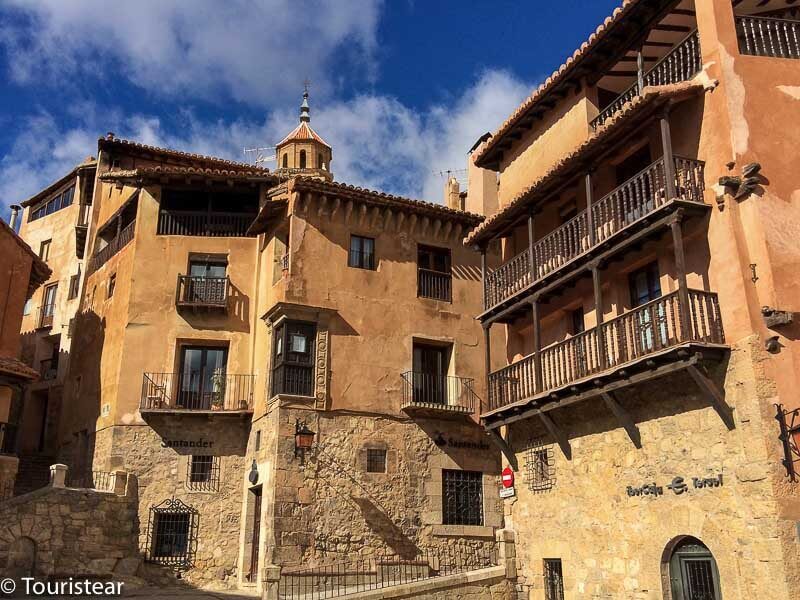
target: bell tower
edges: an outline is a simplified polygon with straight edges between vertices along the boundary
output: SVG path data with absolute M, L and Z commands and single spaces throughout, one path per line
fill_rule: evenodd
M 299 125 L 280 142 L 276 145 L 277 174 L 289 176 L 299 175 L 321 178 L 330 181 L 334 179 L 329 165 L 332 160 L 332 148 L 310 126 L 310 109 L 308 101 L 309 95 L 307 85 L 303 95 L 303 101 L 300 108 Z

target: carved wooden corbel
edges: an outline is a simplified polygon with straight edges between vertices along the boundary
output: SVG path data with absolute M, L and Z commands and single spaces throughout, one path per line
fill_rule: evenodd
M 404 212 L 400 212 L 397 217 L 396 223 L 396 231 L 398 232 L 402 231 L 402 228 L 404 224 L 406 218 L 406 214 Z
M 344 221 L 345 225 L 349 225 L 352 213 L 354 208 L 354 204 L 353 200 L 348 200 L 348 201 L 345 207 L 344 217 Z

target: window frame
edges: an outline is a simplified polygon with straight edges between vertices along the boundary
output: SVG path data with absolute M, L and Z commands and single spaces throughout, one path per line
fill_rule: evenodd
M 628 278 L 631 308 L 636 308 L 653 301 L 663 296 L 663 290 L 661 289 L 660 278 L 661 276 L 658 261 L 655 260 L 629 273 Z M 638 292 L 636 281 L 641 276 L 646 277 L 647 291 L 647 299 L 643 300 Z
M 186 488 L 191 491 L 214 492 L 218 492 L 220 483 L 220 456 L 192 454 L 187 457 L 187 465 Z
M 284 319 L 274 325 L 271 355 L 270 383 L 271 397 L 286 395 L 305 397 L 315 397 L 315 363 L 317 347 L 316 340 L 319 328 L 318 323 L 309 321 L 289 319 Z M 300 336 L 305 328 L 306 352 L 290 351 L 290 337 Z M 293 372 L 301 378 L 292 383 L 298 387 L 291 389 L 287 387 L 287 373 Z
M 485 497 L 483 487 L 483 473 L 479 471 L 473 471 L 454 469 L 442 469 L 442 525 L 469 526 L 485 526 Z
M 367 474 L 383 474 L 387 473 L 388 452 L 386 448 L 366 448 L 366 462 L 365 469 Z
M 74 299 L 78 297 L 80 290 L 80 272 L 71 276 L 69 280 L 68 295 L 68 300 Z
M 355 234 L 351 234 L 350 239 L 348 255 L 348 267 L 373 271 L 377 270 L 376 249 L 376 242 L 375 238 Z M 371 252 L 364 250 L 366 241 L 371 243 Z M 358 249 L 353 248 L 356 241 Z
M 44 240 L 40 242 L 40 246 L 38 255 L 41 260 L 45 262 L 48 262 L 52 245 L 52 238 L 50 239 Z
M 179 499 L 171 498 L 164 501 L 157 505 L 151 506 L 150 510 L 147 530 L 146 561 L 154 563 L 172 566 L 180 570 L 186 570 L 192 568 L 197 548 L 197 536 L 199 528 L 199 512 Z M 159 546 L 159 539 L 176 534 L 159 531 L 171 517 L 175 522 L 184 520 L 184 515 L 186 522 L 185 533 L 180 531 L 185 537 L 185 542 L 177 544 L 173 541 L 173 547 L 177 545 L 181 551 L 166 554 L 161 552 L 161 546 Z M 180 515 L 180 519 L 174 518 Z
M 561 558 L 543 558 L 543 573 L 545 600 L 564 600 L 563 573 L 563 564 Z
M 117 277 L 116 273 L 112 273 L 109 278 L 107 286 L 107 300 L 113 297 L 115 290 Z
M 417 249 L 417 297 L 448 302 L 452 302 L 452 250 L 448 248 L 418 244 Z M 436 263 L 437 258 L 444 258 L 444 267 L 440 268 Z

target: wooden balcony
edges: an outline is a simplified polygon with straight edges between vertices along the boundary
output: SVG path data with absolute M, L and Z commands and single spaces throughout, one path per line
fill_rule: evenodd
M 597 327 L 541 350 L 537 365 L 537 357 L 532 355 L 489 375 L 488 413 L 537 398 L 553 398 L 563 394 L 576 394 L 583 384 L 594 389 L 603 379 L 624 377 L 638 363 L 650 370 L 681 355 L 691 354 L 693 346 L 719 351 L 724 349 L 724 334 L 716 293 L 687 289 L 688 313 L 681 310 L 680 292 L 673 292 L 630 311 Z
M 638 80 L 622 93 L 599 113 L 591 122 L 592 128 L 596 130 L 601 127 L 628 103 L 641 94 L 643 87 L 656 86 L 662 86 L 691 80 L 702 68 L 702 60 L 698 32 L 695 30 L 679 43 L 665 56 L 647 71 L 640 70 Z
M 657 218 L 682 207 L 708 208 L 703 202 L 704 178 L 704 163 L 697 160 L 674 156 L 675 174 L 675 198 L 669 197 L 663 157 L 615 189 L 570 220 L 533 244 L 534 268 L 531 268 L 530 250 L 524 251 L 486 275 L 484 283 L 484 314 L 479 318 L 484 319 L 512 304 L 557 276 L 576 270 L 601 252 L 607 252 L 637 231 L 654 222 Z
M 176 297 L 176 306 L 179 308 L 227 310 L 229 294 L 230 282 L 228 277 L 206 277 L 179 275 L 177 280 Z
M 256 375 L 232 375 L 222 372 L 205 377 L 195 373 L 187 374 L 181 373 L 144 373 L 143 378 L 140 405 L 140 413 L 167 413 L 214 414 L 220 413 L 239 414 L 252 414 L 255 388 Z
M 131 242 L 134 236 L 135 228 L 135 221 L 133 221 L 124 228 L 104 247 L 95 253 L 89 261 L 88 272 L 91 273 L 97 270 L 101 267 L 112 257 L 121 251 L 127 244 Z
M 452 274 L 423 268 L 418 268 L 418 297 L 432 299 L 447 302 L 452 302 Z
M 402 374 L 403 386 L 403 402 L 400 409 L 412 416 L 421 416 L 470 415 L 480 408 L 480 402 L 474 391 L 474 380 L 460 377 L 439 375 L 419 372 L 407 372 Z
M 750 16 L 736 16 L 736 26 L 740 53 L 746 55 L 777 58 L 800 59 L 800 21 L 796 20 Z
M 257 215 L 239 212 L 179 211 L 162 209 L 159 213 L 157 228 L 157 235 L 205 236 L 203 237 L 248 237 L 247 232 Z

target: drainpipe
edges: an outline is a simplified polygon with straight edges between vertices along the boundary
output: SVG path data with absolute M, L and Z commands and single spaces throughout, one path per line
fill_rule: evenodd
M 16 227 L 18 218 L 19 217 L 19 213 L 22 207 L 16 204 L 10 206 L 11 210 L 11 215 L 9 225 L 12 230 L 16 231 Z

